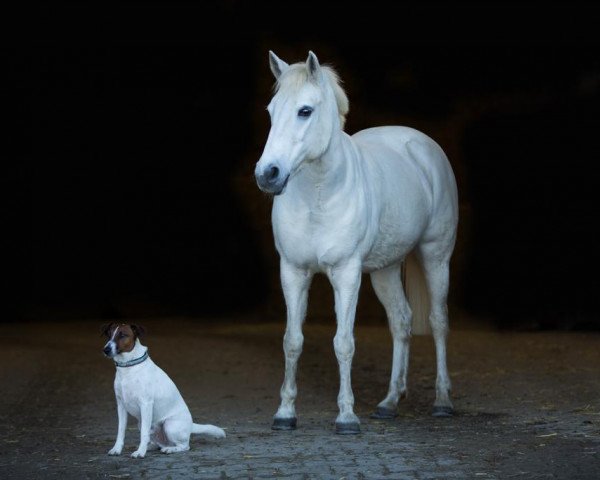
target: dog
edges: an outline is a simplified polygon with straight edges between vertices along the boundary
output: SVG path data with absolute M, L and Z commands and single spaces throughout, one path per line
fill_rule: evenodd
M 114 384 L 118 415 L 118 432 L 114 446 L 107 454 L 112 455 L 120 455 L 123 448 L 128 414 L 138 419 L 140 434 L 140 441 L 138 449 L 130 455 L 134 458 L 143 458 L 146 454 L 149 446 L 160 449 L 163 453 L 169 454 L 189 450 L 190 434 L 201 434 L 214 438 L 223 438 L 227 435 L 221 427 L 193 423 L 192 417 L 188 407 L 176 386 L 169 376 L 151 360 L 148 354 L 148 348 L 140 343 L 140 339 L 144 333 L 143 327 L 132 324 L 111 323 L 102 327 L 102 332 L 108 339 L 103 350 L 104 355 L 113 360 L 117 366 Z

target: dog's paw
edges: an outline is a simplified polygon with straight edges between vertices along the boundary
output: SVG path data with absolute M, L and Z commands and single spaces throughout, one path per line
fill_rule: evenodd
M 178 451 L 175 447 L 163 447 L 162 449 L 161 447 L 161 452 L 165 454 L 170 454 L 174 453 Z
M 110 451 L 109 449 L 108 455 L 120 455 L 122 451 L 122 447 L 113 447 Z
M 179 446 L 163 447 L 161 448 L 161 452 L 167 454 L 182 452 L 189 450 L 189 445 L 177 445 Z
M 131 454 L 131 457 L 134 458 L 144 458 L 146 453 L 145 451 L 137 450 Z

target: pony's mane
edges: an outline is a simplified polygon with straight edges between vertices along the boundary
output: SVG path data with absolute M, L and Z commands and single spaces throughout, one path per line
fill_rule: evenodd
M 320 65 L 325 78 L 331 86 L 335 96 L 342 128 L 344 128 L 347 113 L 349 112 L 349 101 L 347 96 L 341 85 L 341 80 L 335 70 L 330 65 Z M 279 90 L 283 83 L 292 88 L 299 88 L 307 82 L 314 82 L 313 78 L 309 73 L 305 63 L 302 62 L 291 65 L 284 71 L 275 85 L 275 91 Z

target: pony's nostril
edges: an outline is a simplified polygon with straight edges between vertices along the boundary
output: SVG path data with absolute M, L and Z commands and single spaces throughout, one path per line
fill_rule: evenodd
M 276 179 L 279 175 L 279 168 L 275 166 L 271 166 L 267 173 L 267 179 L 270 181 L 272 181 Z

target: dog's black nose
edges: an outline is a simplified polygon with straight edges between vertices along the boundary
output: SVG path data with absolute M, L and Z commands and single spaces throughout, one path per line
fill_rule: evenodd
M 108 356 L 111 352 L 111 350 L 110 346 L 106 346 L 103 350 L 103 353 Z

